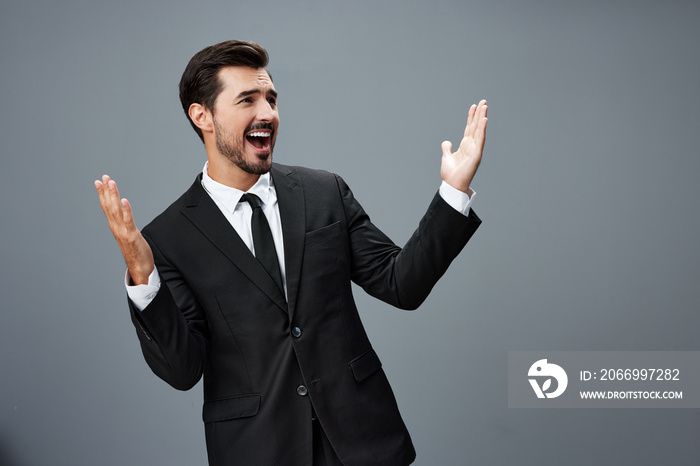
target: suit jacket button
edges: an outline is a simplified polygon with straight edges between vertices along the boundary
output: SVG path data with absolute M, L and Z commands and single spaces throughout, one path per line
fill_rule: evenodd
M 301 385 L 297 387 L 297 391 L 298 395 L 303 396 L 307 395 L 308 392 L 307 387 L 303 386 L 305 385 Z
M 298 327 L 294 327 L 291 332 L 292 336 L 296 338 L 299 338 L 302 334 L 302 330 Z

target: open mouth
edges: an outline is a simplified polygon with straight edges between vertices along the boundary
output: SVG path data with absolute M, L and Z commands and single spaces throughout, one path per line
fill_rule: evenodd
M 271 135 L 272 135 L 271 131 L 267 130 L 259 130 L 251 132 L 246 135 L 246 139 L 254 148 L 258 152 L 269 152 L 270 148 Z

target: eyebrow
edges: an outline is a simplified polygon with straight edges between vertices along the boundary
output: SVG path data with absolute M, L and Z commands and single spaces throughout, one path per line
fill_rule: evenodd
M 253 89 L 251 90 L 243 91 L 239 93 L 236 99 L 238 99 L 252 95 L 261 93 L 263 92 L 259 89 Z M 271 89 L 266 92 L 276 98 L 278 97 L 278 93 L 273 89 Z

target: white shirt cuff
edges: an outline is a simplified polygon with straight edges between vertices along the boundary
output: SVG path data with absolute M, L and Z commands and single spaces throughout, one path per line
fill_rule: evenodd
M 476 193 L 470 187 L 468 193 L 465 193 L 453 187 L 443 180 L 439 190 L 439 194 L 447 204 L 467 217 L 470 212 L 470 207 Z
M 147 284 L 137 285 L 130 285 L 130 277 L 128 269 L 126 270 L 125 279 L 125 284 L 128 296 L 136 308 L 141 311 L 147 307 L 157 294 L 161 285 L 160 277 L 155 266 L 154 269 L 149 276 Z

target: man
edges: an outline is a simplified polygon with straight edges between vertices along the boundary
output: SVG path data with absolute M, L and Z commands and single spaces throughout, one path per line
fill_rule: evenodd
M 102 208 L 126 261 L 129 306 L 146 361 L 157 375 L 177 389 L 191 389 L 204 374 L 204 401 L 203 412 L 209 460 L 211 465 L 406 465 L 414 462 L 415 452 L 380 363 L 367 338 L 353 300 L 350 284 L 352 280 L 372 295 L 403 309 L 417 308 L 481 222 L 470 209 L 470 184 L 479 164 L 485 139 L 486 101 L 470 108 L 465 135 L 457 151 L 452 154 L 450 142 L 444 142 L 441 172 L 443 183 L 414 234 L 402 250 L 373 225 L 342 179 L 331 173 L 271 163 L 279 122 L 275 89 L 267 69 L 266 50 L 252 42 L 228 41 L 201 50 L 190 60 L 180 83 L 180 96 L 186 115 L 205 145 L 208 161 L 190 189 L 140 232 L 134 225 L 130 203 L 119 197 L 116 183 L 106 175 L 96 185 Z

